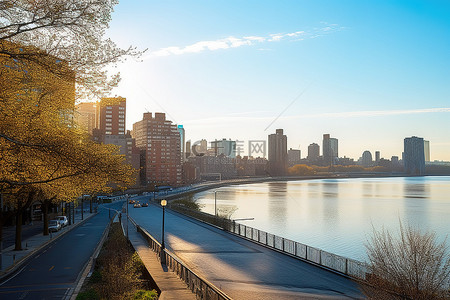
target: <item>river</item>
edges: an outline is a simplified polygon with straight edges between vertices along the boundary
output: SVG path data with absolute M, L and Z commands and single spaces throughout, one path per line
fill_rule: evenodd
M 373 229 L 379 230 L 383 227 L 393 232 L 398 231 L 400 221 L 404 225 L 411 225 L 422 230 L 435 232 L 439 242 L 444 241 L 450 229 L 450 176 L 434 177 L 408 177 L 310 180 L 259 183 L 229 186 L 199 193 L 194 196 L 194 200 L 199 203 L 203 211 L 214 214 L 214 196 L 217 200 L 217 209 L 220 215 L 230 216 L 231 219 L 254 218 L 240 223 L 340 255 L 362 261 L 366 258 L 364 245 L 371 236 Z

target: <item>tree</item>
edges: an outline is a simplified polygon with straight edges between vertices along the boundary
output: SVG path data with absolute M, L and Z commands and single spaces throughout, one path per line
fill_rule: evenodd
M 119 82 L 118 73 L 109 78 L 104 68 L 108 63 L 116 63 L 127 55 L 139 55 L 133 48 L 122 50 L 104 36 L 116 0 L 41 0 L 37 1 L 19 0 L 0 1 L 0 95 L 0 191 L 16 216 L 16 224 L 20 223 L 22 212 L 36 200 L 49 201 L 73 200 L 70 196 L 90 190 L 104 190 L 112 181 L 124 186 L 131 183 L 132 169 L 124 165 L 124 159 L 111 147 L 94 144 L 78 133 L 71 120 L 76 99 L 83 98 L 103 97 Z M 20 224 L 16 228 L 16 249 L 20 250 Z M 0 226 L 5 221 L 1 215 Z
M 372 238 L 366 245 L 369 261 L 369 275 L 367 279 L 369 286 L 365 286 L 363 290 L 369 299 L 450 299 L 450 256 L 445 241 L 439 244 L 434 233 L 424 233 L 410 226 L 404 228 L 400 222 L 399 236 L 395 237 L 388 231 L 384 229 L 377 232 L 374 228 Z
M 315 172 L 312 167 L 308 166 L 304 164 L 299 164 L 289 168 L 288 171 L 289 175 L 296 175 L 298 176 L 311 175 L 315 174 Z
M 0 2 L 0 55 L 23 62 L 32 62 L 39 65 L 62 78 L 72 78 L 75 72 L 78 97 L 101 97 L 108 93 L 112 87 L 118 83 L 120 77 L 116 73 L 108 81 L 108 74 L 104 68 L 106 64 L 116 63 L 126 56 L 138 56 L 140 52 L 131 47 L 125 50 L 118 48 L 112 40 L 103 38 L 105 31 L 108 27 L 114 7 L 118 2 L 117 0 L 43 0 L 36 1 L 19 0 L 5 0 Z M 69 68 L 63 70 L 54 63 L 54 58 L 66 62 Z M 11 47 L 11 43 L 21 47 Z

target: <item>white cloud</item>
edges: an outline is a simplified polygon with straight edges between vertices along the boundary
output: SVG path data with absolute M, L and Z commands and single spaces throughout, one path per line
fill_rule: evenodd
M 287 33 L 282 33 L 270 34 L 267 36 L 248 36 L 238 37 L 230 36 L 226 38 L 216 40 L 204 41 L 200 41 L 193 44 L 182 47 L 174 46 L 163 48 L 149 53 L 144 59 L 161 56 L 179 55 L 191 53 L 198 53 L 206 51 L 212 51 L 249 46 L 272 42 L 279 42 L 283 40 L 298 41 L 304 40 L 306 38 L 312 38 L 316 36 L 318 32 L 328 32 L 339 29 L 336 24 L 328 25 L 325 27 L 308 32 L 304 31 L 298 31 Z

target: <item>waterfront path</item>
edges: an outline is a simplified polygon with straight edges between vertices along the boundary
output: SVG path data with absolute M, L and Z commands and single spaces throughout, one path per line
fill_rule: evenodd
M 234 299 L 358 299 L 363 297 L 356 283 L 344 277 L 256 244 L 203 223 L 166 210 L 165 237 L 166 247 L 182 260 L 189 268 L 215 285 Z M 130 216 L 158 240 L 161 241 L 162 210 L 159 206 L 151 205 L 149 207 L 135 208 L 130 204 L 129 209 Z M 148 197 L 138 197 L 134 199 L 142 201 L 148 199 Z

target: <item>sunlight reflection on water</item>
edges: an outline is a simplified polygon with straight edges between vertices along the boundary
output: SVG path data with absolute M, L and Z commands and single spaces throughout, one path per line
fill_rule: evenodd
M 390 230 L 397 231 L 400 219 L 404 224 L 410 224 L 424 230 L 435 231 L 439 241 L 443 241 L 448 234 L 450 226 L 450 177 L 409 177 L 387 178 L 337 179 L 311 180 L 284 182 L 272 182 L 217 188 L 217 202 L 219 213 L 230 214 L 232 219 L 254 217 L 254 221 L 242 221 L 241 223 L 290 239 L 340 255 L 361 260 L 365 258 L 364 242 L 370 237 L 373 227 L 377 229 L 384 227 Z M 214 214 L 214 191 L 207 191 L 198 194 L 193 198 L 203 205 L 202 211 Z

